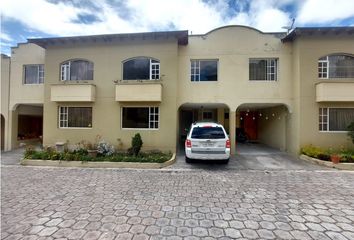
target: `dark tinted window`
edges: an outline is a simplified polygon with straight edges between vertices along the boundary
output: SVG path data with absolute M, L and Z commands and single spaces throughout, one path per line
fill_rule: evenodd
M 220 139 L 225 138 L 225 136 L 224 132 L 221 127 L 195 127 L 192 132 L 191 138 L 202 139 Z
M 217 69 L 218 61 L 216 60 L 192 60 L 191 63 L 191 81 L 217 81 Z
M 159 79 L 159 71 L 160 73 L 159 65 L 159 61 L 153 60 L 149 58 L 141 57 L 137 58 L 135 58 L 127 61 L 123 63 L 123 80 L 149 80 L 150 78 L 150 69 L 151 71 L 151 78 L 154 79 Z M 151 61 L 151 65 L 153 66 L 150 66 L 150 59 Z
M 125 128 L 149 128 L 149 109 L 148 107 L 144 108 L 138 108 L 133 107 L 129 108 L 123 108 L 123 112 L 122 127 Z

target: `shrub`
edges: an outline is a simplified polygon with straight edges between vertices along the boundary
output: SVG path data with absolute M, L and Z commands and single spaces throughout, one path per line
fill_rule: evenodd
M 319 155 L 321 154 L 325 154 L 326 152 L 326 151 L 318 147 L 312 145 L 308 145 L 301 148 L 301 153 L 311 157 L 318 158 Z
M 348 127 L 347 130 L 348 128 L 348 135 L 351 139 L 354 145 L 354 121 L 352 122 L 351 123 Z
M 138 133 L 137 132 L 133 138 L 132 137 L 131 149 L 128 149 L 128 152 L 130 152 L 135 156 L 137 156 L 139 153 L 143 144 L 143 142 L 141 138 L 141 135 Z
M 112 156 L 110 155 L 114 154 L 115 150 L 113 146 L 103 140 L 100 140 L 97 145 L 97 151 L 100 155 L 105 156 Z

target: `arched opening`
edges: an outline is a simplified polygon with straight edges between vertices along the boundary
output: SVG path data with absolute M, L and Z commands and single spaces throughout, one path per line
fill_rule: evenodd
M 192 123 L 197 122 L 216 122 L 223 125 L 227 133 L 229 133 L 229 108 L 226 104 L 220 103 L 185 103 L 180 106 L 178 110 L 177 148 L 177 152 L 184 155 L 184 142 L 186 138 L 188 132 Z
M 4 142 L 5 138 L 5 119 L 3 115 L 1 113 L 1 121 L 0 119 L 1 123 L 1 150 L 4 150 L 4 146 L 5 146 Z
M 93 80 L 94 65 L 93 62 L 87 60 L 81 59 L 72 59 L 74 60 L 69 60 L 64 62 L 60 65 L 61 75 L 61 79 L 62 81 L 85 80 Z
M 262 149 L 269 150 L 272 148 L 275 150 L 286 151 L 288 148 L 287 144 L 288 130 L 288 118 L 290 111 L 287 105 L 279 103 L 244 103 L 239 106 L 236 111 L 236 149 L 237 153 L 252 153 L 262 151 Z M 269 153 L 273 151 L 265 151 Z

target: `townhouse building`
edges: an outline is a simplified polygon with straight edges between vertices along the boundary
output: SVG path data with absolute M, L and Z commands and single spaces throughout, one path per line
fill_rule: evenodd
M 131 137 L 138 132 L 142 135 L 144 150 L 155 149 L 174 152 L 181 147 L 191 122 L 199 121 L 214 121 L 223 124 L 230 136 L 233 154 L 237 150 L 236 133 L 244 132 L 249 141 L 259 142 L 297 155 L 302 145 L 312 144 L 328 147 L 353 146 L 346 133 L 346 127 L 354 118 L 354 27 L 296 28 L 289 33 L 265 33 L 253 28 L 242 26 L 225 26 L 201 35 L 188 35 L 188 31 L 155 32 L 33 39 L 12 49 L 11 59 L 2 55 L 2 117 L 4 137 L 4 149 L 9 150 L 22 144 L 40 140 L 45 145 L 54 145 L 61 141 L 73 146 L 84 139 L 93 142 L 98 134 L 109 143 L 125 148 L 130 147 Z

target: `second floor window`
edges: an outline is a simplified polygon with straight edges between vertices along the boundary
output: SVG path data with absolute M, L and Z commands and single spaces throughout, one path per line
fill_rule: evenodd
M 61 64 L 61 81 L 78 80 L 93 80 L 93 63 L 89 61 L 83 60 L 71 60 L 65 62 Z
M 42 64 L 38 65 L 25 65 L 24 68 L 24 84 L 42 84 L 44 81 L 44 65 Z
M 151 58 L 141 57 L 137 57 L 123 62 L 123 80 L 156 80 L 160 79 L 160 62 L 157 60 Z
M 262 81 L 277 81 L 277 77 L 278 59 L 268 58 L 270 59 L 250 59 L 249 62 L 249 80 Z
M 217 71 L 218 65 L 218 60 L 191 60 L 191 81 L 217 81 L 218 69 Z
M 318 61 L 318 77 L 323 79 L 332 78 L 354 78 L 354 57 L 349 55 L 331 55 L 320 58 Z

